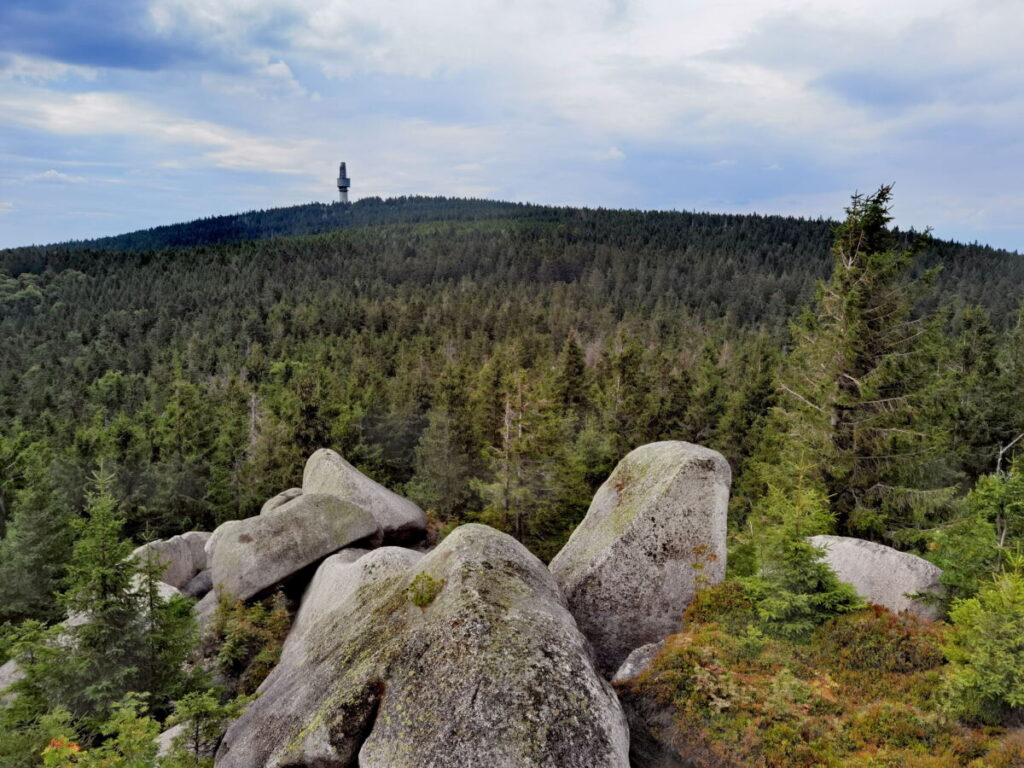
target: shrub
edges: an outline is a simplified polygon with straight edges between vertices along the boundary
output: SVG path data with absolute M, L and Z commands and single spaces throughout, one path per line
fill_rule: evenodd
M 1024 575 L 1021 571 L 1024 559 L 1014 558 L 1012 568 L 981 588 L 975 597 L 957 601 L 950 612 L 953 628 L 943 649 L 950 663 L 944 686 L 946 705 L 949 711 L 964 719 L 992 724 L 1019 717 L 1024 706 Z
M 280 592 L 249 607 L 240 601 L 221 599 L 212 627 L 212 640 L 217 647 L 216 662 L 219 671 L 237 681 L 236 692 L 241 695 L 252 693 L 266 677 L 278 662 L 283 644 L 291 625 L 291 615 L 287 608 L 284 596 Z
M 703 624 L 717 622 L 734 629 L 748 625 L 756 619 L 755 606 L 745 587 L 738 580 L 727 580 L 716 585 L 699 591 L 685 613 L 684 618 L 687 625 L 694 623 Z
M 407 594 L 410 602 L 419 607 L 424 608 L 428 605 L 433 602 L 444 586 L 444 580 L 439 580 L 424 572 L 418 574 L 412 581 L 408 587 Z
M 909 614 L 896 615 L 879 606 L 873 606 L 867 610 L 834 619 L 823 626 L 816 632 L 814 645 L 819 648 L 822 658 L 835 666 L 851 670 L 875 670 L 881 673 L 906 673 L 936 668 L 943 663 L 944 658 L 940 644 L 940 632 L 936 625 Z

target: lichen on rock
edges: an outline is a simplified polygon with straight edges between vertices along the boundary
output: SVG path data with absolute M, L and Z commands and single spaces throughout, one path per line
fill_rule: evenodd
M 612 675 L 631 650 L 677 631 L 684 610 L 700 586 L 715 584 L 724 577 L 726 549 L 726 521 L 731 473 L 727 461 L 715 451 L 685 442 L 665 441 L 639 447 L 627 455 L 597 492 L 587 514 L 550 566 L 582 631 L 594 644 L 598 668 L 604 675 Z
M 263 684 L 257 702 L 229 729 L 217 758 L 218 767 L 312 765 L 370 768 L 395 768 L 487 766 L 493 768 L 627 768 L 628 734 L 623 713 L 610 687 L 593 669 L 588 644 L 576 627 L 553 578 L 542 563 L 511 537 L 479 524 L 458 529 L 428 555 L 386 546 L 345 564 L 332 558 L 323 564 L 333 575 L 313 580 L 277 667 Z M 421 608 L 409 601 L 408 588 L 423 574 L 444 586 Z

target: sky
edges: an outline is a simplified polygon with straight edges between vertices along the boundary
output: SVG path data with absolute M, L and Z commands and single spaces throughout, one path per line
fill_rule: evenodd
M 338 161 L 348 163 L 352 198 L 417 194 L 478 197 L 566 205 L 761 213 L 840 218 L 851 194 L 894 182 L 895 222 L 964 242 L 975 241 L 1024 252 L 1024 2 L 1015 0 L 409 0 L 1 0 L 0 5 L 0 247 L 92 237 L 218 214 L 334 199 Z

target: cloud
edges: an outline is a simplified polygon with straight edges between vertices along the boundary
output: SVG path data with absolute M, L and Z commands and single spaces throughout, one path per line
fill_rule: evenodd
M 304 140 L 278 140 L 256 136 L 208 121 L 184 119 L 137 100 L 119 94 L 94 92 L 72 94 L 42 89 L 34 89 L 0 94 L 0 123 L 16 124 L 59 135 L 111 135 L 130 136 L 147 141 L 158 141 L 164 144 L 198 147 L 209 162 L 216 167 L 235 170 L 257 170 L 275 173 L 298 174 L 310 172 L 309 159 L 315 142 Z
M 13 212 L 14 208 L 14 203 L 11 201 L 0 201 L 0 215 L 4 215 Z
M 1010 0 L 730 0 L 561 0 L 434 0 L 430 3 L 402 0 L 10 0 L 0 10 L 0 140 L 23 141 L 39 159 L 19 175 L 89 156 L 140 166 L 134 189 L 142 195 L 148 169 L 160 171 L 163 184 L 196 205 L 190 184 L 220 185 L 256 200 L 288 201 L 288 195 L 329 196 L 331 166 L 346 158 L 356 180 L 355 194 L 464 193 L 563 203 L 769 211 L 838 215 L 848 191 L 896 179 L 901 224 L 942 223 L 965 231 L 985 227 L 1007 242 L 1024 229 L 1011 211 L 1020 198 L 1024 150 L 1018 127 L 1024 119 L 1024 72 L 1016 62 L 1024 4 Z M 172 216 L 163 197 L 152 209 Z
M 75 65 L 146 70 L 155 70 L 196 57 L 197 49 L 188 38 L 162 35 L 151 18 L 148 0 L 9 0 L 5 0 L 0 6 L 0 36 L 6 50 Z
M 50 168 L 49 170 L 24 177 L 22 181 L 29 182 L 38 182 L 36 181 L 48 182 L 69 183 L 74 184 L 83 183 L 87 180 L 84 177 L 66 174 Z
M 0 54 L 0 79 L 11 80 L 40 81 L 40 82 L 69 79 L 73 77 L 88 81 L 95 81 L 98 73 L 96 68 L 71 65 L 55 60 L 17 54 Z

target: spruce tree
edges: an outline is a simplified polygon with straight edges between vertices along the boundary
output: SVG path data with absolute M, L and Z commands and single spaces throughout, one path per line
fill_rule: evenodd
M 4 538 L 0 542 L 0 621 L 20 621 L 26 619 L 54 620 L 60 613 L 56 597 L 70 556 L 73 537 L 71 511 L 66 499 L 52 477 L 48 452 L 36 443 L 17 458 L 21 466 L 24 486 L 14 494 L 11 517 Z
M 942 455 L 946 436 L 941 421 L 934 421 L 939 391 L 936 369 L 940 352 L 935 318 L 915 314 L 915 302 L 928 292 L 932 276 L 912 277 L 915 247 L 905 247 L 889 228 L 891 186 L 883 186 L 870 196 L 855 195 L 834 238 L 832 277 L 820 287 L 814 305 L 792 327 L 792 347 L 779 381 L 779 405 L 772 411 L 769 464 L 784 475 L 789 467 L 810 461 L 812 476 L 821 483 L 841 533 L 895 539 L 907 535 L 907 530 L 925 525 L 951 496 L 949 485 L 954 478 Z
M 428 425 L 421 437 L 415 451 L 415 473 L 407 488 L 409 495 L 427 509 L 435 512 L 444 520 L 450 519 L 461 509 L 469 494 L 470 460 L 463 447 L 465 435 L 459 431 L 451 414 L 446 407 L 434 407 L 428 414 Z

